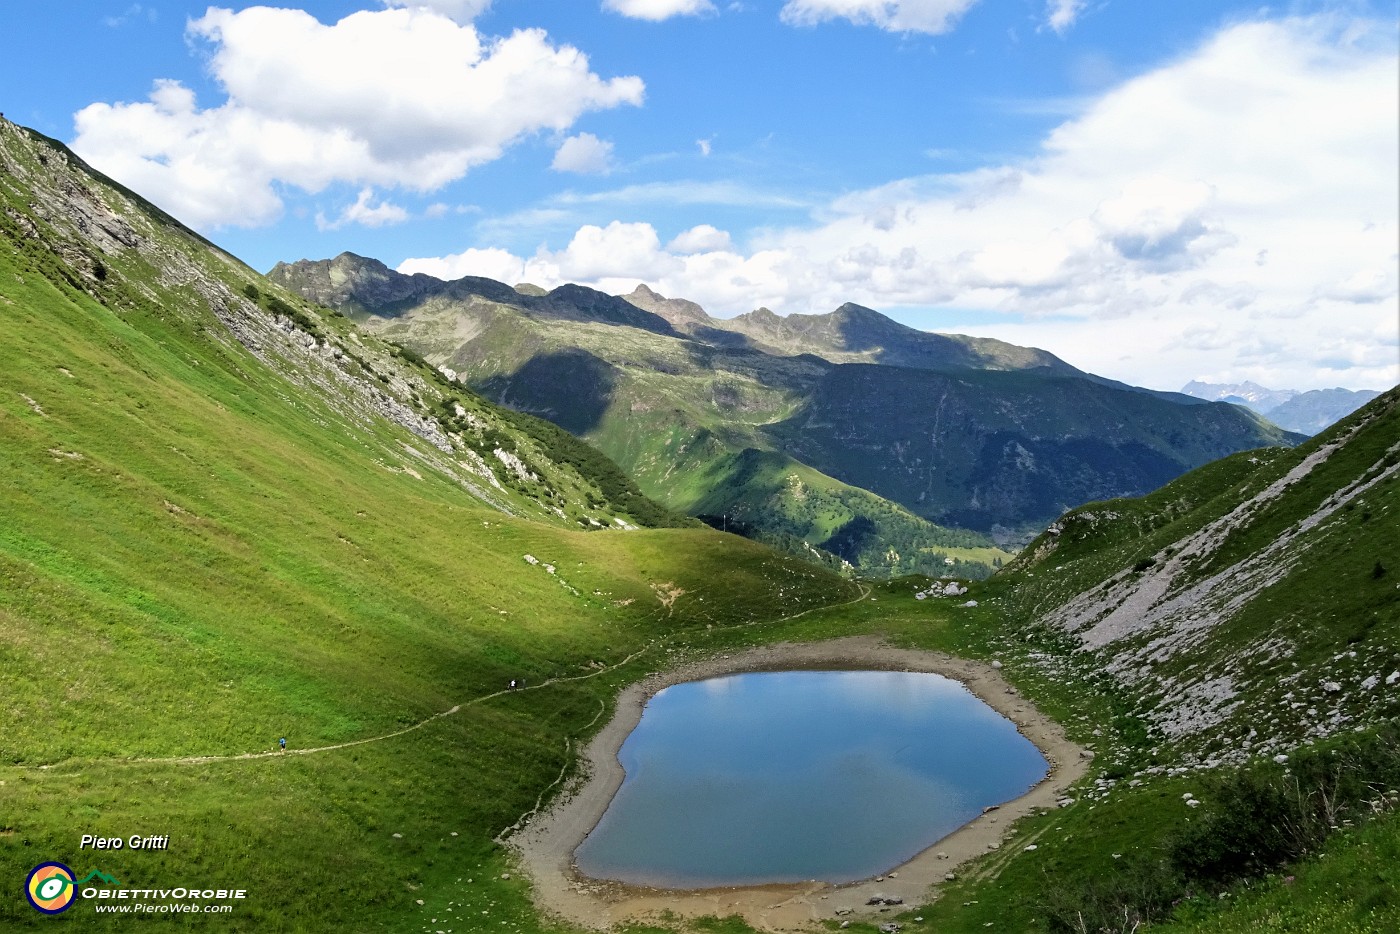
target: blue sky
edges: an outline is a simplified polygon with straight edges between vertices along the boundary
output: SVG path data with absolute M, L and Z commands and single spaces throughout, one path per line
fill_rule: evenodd
M 350 250 L 447 278 L 471 273 L 550 286 L 573 280 L 620 293 L 642 282 L 726 317 L 763 305 L 783 313 L 825 312 L 850 299 L 917 327 L 980 334 L 1047 348 L 1080 367 L 1138 384 L 1174 390 L 1190 379 L 1253 380 L 1278 388 L 1387 388 L 1400 378 L 1397 3 L 1295 3 L 1273 8 L 1253 4 L 1103 0 L 331 0 L 268 6 L 72 1 L 8 9 L 0 104 L 7 117 L 53 136 L 258 268 Z

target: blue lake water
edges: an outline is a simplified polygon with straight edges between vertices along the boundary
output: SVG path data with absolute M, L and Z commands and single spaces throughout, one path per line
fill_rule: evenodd
M 1045 757 L 1009 722 L 956 682 L 935 674 L 873 671 L 787 671 L 742 674 L 671 686 L 653 697 L 619 753 L 626 779 L 600 822 L 575 852 L 576 867 L 587 876 L 675 889 L 812 880 L 847 882 L 887 872 L 982 813 L 983 808 L 1020 797 L 1049 771 Z

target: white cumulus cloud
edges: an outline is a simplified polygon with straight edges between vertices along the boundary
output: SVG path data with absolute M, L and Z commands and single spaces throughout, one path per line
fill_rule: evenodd
M 383 0 L 384 6 L 392 8 L 415 8 L 431 10 L 463 24 L 470 22 L 490 7 L 492 0 Z
M 276 218 L 282 207 L 274 184 L 285 183 L 315 194 L 333 182 L 433 190 L 464 175 L 470 168 L 497 159 L 506 148 L 539 131 L 564 132 L 585 112 L 641 102 L 645 86 L 637 77 L 605 79 L 592 72 L 587 57 L 574 47 L 553 45 L 541 30 L 519 30 L 504 38 L 486 37 L 427 8 L 360 11 L 328 26 L 303 11 L 253 7 L 237 12 L 214 7 L 188 25 L 190 37 L 212 44 L 211 72 L 228 97 L 220 105 L 200 109 L 191 91 L 174 81 L 157 81 L 148 102 L 91 105 L 76 113 L 74 149 L 100 169 L 147 194 L 172 213 L 199 227 L 264 224 Z
M 467 276 L 490 278 L 511 285 L 526 281 L 526 262 L 503 249 L 495 248 L 472 248 L 459 253 L 442 257 L 413 259 L 403 262 L 397 270 L 405 274 L 423 273 L 449 282 Z
M 780 12 L 780 20 L 791 25 L 809 26 L 836 19 L 845 19 L 859 25 L 872 25 L 891 32 L 918 32 L 937 35 L 948 32 L 963 13 L 975 4 L 978 0 L 787 0 Z
M 731 238 L 728 232 L 720 230 L 709 224 L 701 224 L 682 232 L 667 244 L 667 251 L 679 254 L 689 254 L 732 250 Z
M 627 17 L 652 21 L 661 21 L 672 17 L 686 15 L 697 15 L 714 12 L 715 8 L 709 0 L 603 0 L 602 8 Z
M 612 168 L 614 143 L 602 140 L 590 133 L 582 133 L 566 138 L 557 150 L 551 164 L 551 168 L 556 171 L 583 174 L 607 174 Z
M 566 249 L 548 258 L 558 267 L 554 274 L 561 281 L 600 281 L 616 278 L 653 278 L 663 275 L 677 264 L 674 258 L 662 251 L 657 232 L 649 223 L 624 223 L 615 221 L 604 227 L 586 225 L 578 229 Z
M 1108 90 L 1049 133 L 1034 157 L 966 172 L 901 179 L 818 206 L 811 224 L 761 232 L 739 247 L 701 225 L 675 235 L 665 246 L 651 225 L 622 223 L 581 228 L 566 248 L 519 259 L 542 286 L 574 280 L 610 291 L 629 291 L 639 280 L 725 316 L 765 305 L 781 312 L 823 312 L 850 300 L 885 310 L 947 307 L 1008 316 L 1006 323 L 978 326 L 977 333 L 1049 349 L 1081 367 L 1135 383 L 1174 389 L 1193 376 L 1302 389 L 1339 385 L 1381 389 L 1397 381 L 1395 321 L 1400 310 L 1400 187 L 1394 167 L 1400 162 L 1400 65 L 1389 24 L 1319 17 L 1250 20 L 1225 27 L 1186 55 Z
M 342 210 L 338 217 L 330 221 L 321 213 L 317 213 L 316 224 L 319 230 L 335 230 L 350 224 L 357 224 L 368 227 L 380 227 L 401 223 L 409 219 L 409 213 L 401 207 L 386 201 L 375 203 L 372 188 L 366 187 L 360 191 L 356 201 Z

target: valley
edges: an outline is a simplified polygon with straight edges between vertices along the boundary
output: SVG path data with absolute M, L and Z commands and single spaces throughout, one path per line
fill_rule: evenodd
M 277 265 L 268 276 L 299 294 L 342 311 L 369 330 L 411 348 L 497 403 L 544 417 L 600 447 L 651 496 L 687 514 L 738 520 L 741 531 L 800 555 L 832 554 L 869 576 L 946 572 L 980 578 L 1011 556 L 997 547 L 1021 545 L 1069 506 L 1096 499 L 1145 493 L 1188 469 L 1237 450 L 1302 440 L 1234 406 L 1208 405 L 1185 395 L 1144 391 L 1082 372 L 1047 353 L 986 339 L 918 332 L 861 306 L 846 304 L 829 315 L 779 317 L 763 309 L 728 320 L 712 319 L 697 305 L 640 288 L 623 297 L 569 285 L 549 292 L 470 277 L 451 282 L 397 273 L 377 261 L 346 253 L 334 259 Z
M 1238 409 L 1115 385 L 1024 347 L 904 333 L 857 307 L 796 321 L 757 314 L 727 327 L 648 291 L 628 300 L 572 286 L 541 295 L 490 281 L 404 277 L 355 256 L 312 265 L 322 286 L 261 275 L 40 134 L 0 119 L 0 874 L 14 883 L 0 903 L 0 926 L 24 931 L 47 923 L 20 894 L 23 877 L 44 859 L 148 889 L 179 882 L 248 891 L 228 915 L 183 919 L 199 929 L 575 932 L 579 925 L 550 911 L 510 841 L 585 774 L 584 751 L 639 686 L 787 643 L 811 647 L 854 638 L 862 648 L 837 651 L 848 663 L 914 668 L 915 653 L 942 652 L 984 696 L 1038 711 L 1074 753 L 1065 787 L 980 822 L 966 860 L 899 904 L 850 918 L 852 931 L 1112 930 L 1372 932 L 1400 927 L 1400 763 L 1395 752 L 1400 700 L 1400 391 L 1392 389 L 1307 441 Z M 671 914 L 664 892 L 626 930 L 721 934 L 787 926 L 724 906 Z M 84 836 L 168 835 L 167 850 L 80 851 Z M 99 930 L 130 924 L 80 900 L 69 916 Z M 898 423 L 889 405 L 901 397 L 928 401 Z M 722 530 L 733 519 L 763 527 L 756 541 Z

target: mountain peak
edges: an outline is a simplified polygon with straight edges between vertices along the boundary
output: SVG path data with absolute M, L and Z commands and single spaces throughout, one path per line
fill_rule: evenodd
M 1012 345 L 992 339 L 933 333 L 905 325 L 876 310 L 849 301 L 828 314 L 779 316 L 765 307 L 720 323 L 721 327 L 749 337 L 756 347 L 781 355 L 810 354 L 835 362 L 870 362 L 923 369 L 943 369 L 952 368 L 1006 370 L 1048 368 L 1076 375 L 1079 371 L 1046 351 Z
M 393 270 L 381 261 L 346 251 L 329 260 L 299 260 L 293 263 L 278 263 L 266 274 L 270 280 L 294 290 L 320 304 L 357 310 L 374 310 L 443 288 L 445 283 L 425 274 L 406 275 Z
M 1241 404 L 1245 404 L 1264 414 L 1270 409 L 1287 401 L 1299 393 L 1295 390 L 1274 390 L 1250 381 L 1233 384 L 1217 384 L 1194 380 L 1184 385 L 1181 393 L 1210 401 L 1235 401 Z
M 842 329 L 843 336 L 848 343 L 854 345 L 873 342 L 883 344 L 890 338 L 907 339 L 915 335 L 923 335 L 927 333 L 900 323 L 880 312 L 862 305 L 846 302 L 828 316 L 813 316 L 829 318 Z
M 893 324 L 898 324 L 887 316 L 873 309 L 847 301 L 830 314 L 840 318 L 888 321 Z
M 619 297 L 642 310 L 661 316 L 672 325 L 684 330 L 689 325 L 710 323 L 712 319 L 699 304 L 685 299 L 675 298 L 666 298 L 643 283 L 638 285 L 631 293 Z
M 347 250 L 342 252 L 333 259 L 332 263 L 339 266 L 366 267 L 377 270 L 387 272 L 391 271 L 385 263 L 375 258 L 363 256 Z

